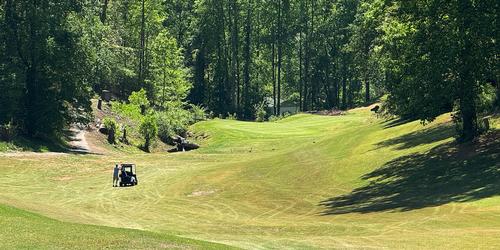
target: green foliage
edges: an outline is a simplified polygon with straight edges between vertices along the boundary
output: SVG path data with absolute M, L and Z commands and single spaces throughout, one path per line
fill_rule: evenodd
M 129 103 L 124 103 L 117 101 L 112 102 L 112 110 L 117 113 L 128 118 L 138 121 L 142 119 L 146 115 L 142 113 L 142 109 L 145 109 L 146 112 L 150 105 L 145 89 L 142 89 L 139 91 L 132 92 L 130 96 L 128 97 Z
M 108 142 L 111 144 L 115 144 L 116 142 L 116 134 L 117 134 L 119 129 L 118 124 L 115 119 L 107 117 L 103 119 L 104 128 L 106 129 L 108 136 Z
M 230 113 L 228 112 L 225 119 L 230 120 L 237 120 L 237 115 L 234 113 Z
M 30 137 L 48 138 L 60 135 L 67 126 L 76 120 L 79 114 L 91 112 L 90 106 L 91 86 L 89 81 L 91 58 L 82 33 L 84 26 L 82 21 L 84 14 L 80 3 L 66 2 L 49 0 L 40 2 L 10 1 L 2 5 L 0 31 L 0 90 L 3 96 L 0 102 L 0 124 L 13 120 L 18 124 L 21 130 Z
M 497 96 L 497 89 L 493 86 L 491 84 L 481 85 L 479 92 L 478 97 L 476 102 L 478 114 L 482 114 L 482 115 L 493 112 L 494 110 L 495 103 Z
M 269 122 L 274 122 L 278 121 L 282 119 L 280 116 L 271 115 L 268 119 Z
M 145 140 L 144 145 L 144 150 L 148 152 L 150 151 L 151 142 L 155 139 L 158 133 L 158 129 L 156 116 L 152 115 L 146 115 L 140 125 L 139 130 L 140 133 L 144 139 Z
M 281 120 L 290 116 L 291 116 L 291 114 L 287 112 L 283 113 L 283 114 L 279 116 L 271 115 L 268 119 L 269 122 L 275 122 Z
M 143 117 L 140 106 L 124 103 L 117 101 L 115 101 L 111 103 L 112 111 L 120 115 L 131 119 L 136 121 L 140 121 Z
M 156 37 L 153 42 L 151 51 L 152 55 L 152 65 L 151 63 L 152 73 L 150 76 L 150 80 L 153 84 L 155 93 L 153 99 L 158 106 L 165 108 L 168 102 L 173 101 L 181 101 L 185 99 L 191 87 L 191 84 L 188 80 L 189 76 L 189 70 L 184 66 L 182 51 L 178 48 L 176 40 L 169 35 L 167 31 L 161 31 Z
M 203 121 L 207 119 L 207 115 L 206 110 L 204 107 L 197 105 L 191 104 L 190 106 L 190 110 L 193 118 L 192 119 L 193 123 L 200 122 L 198 121 Z
M 130 104 L 139 107 L 143 106 L 145 107 L 149 107 L 150 105 L 150 103 L 147 97 L 147 95 L 146 90 L 142 89 L 138 90 L 140 91 L 135 91 L 131 93 L 131 94 L 128 98 Z
M 395 1 L 386 8 L 385 21 L 380 25 L 382 32 L 381 38 L 384 46 L 384 62 L 387 74 L 386 87 L 390 95 L 387 100 L 389 111 L 400 116 L 417 118 L 423 121 L 431 121 L 444 112 L 451 111 L 454 103 L 456 108 L 455 120 L 459 129 L 459 135 L 464 140 L 469 140 L 475 137 L 479 133 L 477 121 L 479 113 L 492 102 L 485 92 L 488 76 L 494 75 L 498 70 L 497 56 L 495 52 L 495 30 L 487 28 L 497 18 L 489 10 L 493 9 L 495 5 L 494 1 L 484 1 L 480 4 L 469 1 L 448 2 L 434 1 L 424 1 L 417 3 L 405 1 Z
M 260 104 L 255 105 L 255 113 L 256 121 L 259 122 L 264 122 L 266 117 L 265 102 L 261 102 Z
M 297 0 L 263 1 L 182 1 L 178 0 L 106 1 L 98 5 L 82 0 L 62 4 L 54 0 L 37 2 L 7 1 L 0 9 L 0 88 L 5 97 L 0 100 L 0 125 L 12 120 L 29 136 L 48 136 L 60 134 L 65 127 L 75 122 L 87 123 L 91 120 L 90 99 L 93 91 L 110 90 L 118 97 L 130 96 L 128 105 L 113 103 L 113 108 L 128 117 L 140 120 L 147 112 L 140 107 L 167 110 L 171 102 L 188 102 L 205 107 L 217 116 L 231 115 L 246 120 L 264 120 L 265 114 L 254 109 L 265 99 L 275 104 L 274 115 L 280 114 L 282 101 L 294 100 L 302 111 L 338 108 L 346 109 L 373 101 L 373 95 L 380 96 L 388 91 L 387 108 L 391 113 L 402 117 L 432 121 L 437 115 L 451 110 L 454 104 L 458 104 L 457 121 L 464 122 L 463 133 L 472 138 L 476 135 L 477 116 L 490 109 L 491 95 L 483 89 L 488 81 L 498 81 L 497 32 L 491 25 L 497 18 L 495 1 L 432 1 L 376 0 L 313 1 Z
M 187 110 L 183 109 L 179 106 L 170 106 L 167 110 L 157 113 L 158 127 L 158 134 L 160 139 L 165 142 L 170 143 L 170 137 L 177 135 L 185 136 L 189 126 L 193 121 L 193 117 L 191 113 Z

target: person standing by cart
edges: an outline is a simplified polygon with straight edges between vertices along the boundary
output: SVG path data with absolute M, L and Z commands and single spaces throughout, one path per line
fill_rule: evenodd
M 113 170 L 113 187 L 117 187 L 118 186 L 119 178 L 119 164 L 115 164 L 115 166 Z

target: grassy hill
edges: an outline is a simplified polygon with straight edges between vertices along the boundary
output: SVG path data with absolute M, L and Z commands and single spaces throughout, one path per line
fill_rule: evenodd
M 209 135 L 200 150 L 185 153 L 171 154 L 110 151 L 104 155 L 54 154 L 8 154 L 0 157 L 0 203 L 31 211 L 66 222 L 139 229 L 154 232 L 158 235 L 176 235 L 246 248 L 471 248 L 500 248 L 500 197 L 499 124 L 497 120 L 492 123 L 496 129 L 475 143 L 457 146 L 453 137 L 454 129 L 448 114 L 440 117 L 433 123 L 423 127 L 418 121 L 405 123 L 377 119 L 365 108 L 350 111 L 347 115 L 333 117 L 301 114 L 273 123 L 254 123 L 218 119 L 196 124 L 192 130 Z M 117 162 L 135 162 L 138 166 L 139 186 L 132 188 L 111 188 L 111 167 Z M 123 214 L 130 215 L 130 220 L 124 221 Z

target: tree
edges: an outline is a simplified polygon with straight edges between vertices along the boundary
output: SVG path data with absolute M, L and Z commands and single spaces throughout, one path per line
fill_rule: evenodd
M 64 127 L 70 123 L 78 120 L 81 113 L 90 113 L 90 106 L 89 61 L 89 54 L 81 32 L 81 21 L 84 14 L 83 1 L 75 1 L 71 3 L 54 3 L 54 1 L 9 1 L 5 1 L 5 11 L 3 15 L 2 26 L 6 30 L 2 32 L 1 53 L 6 56 L 2 60 L 0 88 L 12 98 L 4 108 L 6 116 L 0 120 L 13 120 L 20 125 L 25 134 L 32 137 L 51 137 L 61 133 Z M 13 108 L 12 103 L 18 107 Z
M 388 101 L 392 111 L 399 115 L 416 118 L 426 121 L 431 121 L 440 114 L 447 111 L 451 111 L 454 105 L 457 111 L 455 117 L 460 127 L 460 137 L 464 140 L 469 140 L 478 135 L 477 114 L 477 104 L 481 87 L 487 84 L 488 78 L 498 72 L 498 65 L 493 67 L 496 56 L 495 47 L 495 29 L 487 28 L 489 23 L 493 23 L 496 17 L 494 13 L 496 1 L 487 1 L 475 2 L 467 0 L 444 3 L 438 0 L 425 2 L 421 1 L 413 2 L 396 1 L 387 8 L 391 18 L 383 25 L 384 37 L 388 59 L 389 79 L 387 88 L 390 94 Z
M 146 152 L 150 152 L 151 141 L 156 137 L 158 133 L 158 129 L 156 119 L 157 118 L 153 115 L 146 115 L 140 125 L 139 130 L 140 133 L 143 137 L 145 141 L 144 144 L 144 149 Z
M 183 58 L 181 50 L 177 47 L 177 43 L 175 39 L 171 38 L 166 31 L 162 31 L 157 36 L 153 42 L 151 50 L 152 56 L 151 66 L 152 70 L 150 82 L 153 82 L 155 92 L 153 102 L 164 109 L 169 101 L 181 101 L 186 98 L 191 85 L 188 81 L 189 73 L 188 69 L 183 66 Z

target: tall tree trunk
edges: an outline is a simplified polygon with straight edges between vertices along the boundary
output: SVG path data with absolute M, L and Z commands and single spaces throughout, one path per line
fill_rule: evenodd
M 346 75 L 347 74 L 346 72 L 345 65 L 343 65 L 342 68 L 342 109 L 347 109 L 347 83 L 348 79 Z M 344 62 L 345 64 L 345 59 Z
M 251 105 L 249 93 L 250 83 L 250 76 L 251 54 L 251 35 L 252 31 L 251 27 L 252 9 L 252 0 L 248 0 L 247 12 L 245 28 L 245 39 L 244 58 L 245 62 L 243 71 L 244 77 L 243 82 L 244 80 L 244 88 L 243 92 L 244 104 L 244 108 L 246 109 L 244 113 L 246 119 L 249 119 L 252 115 Z
M 281 113 L 281 84 L 282 56 L 282 45 L 283 31 L 282 4 L 282 0 L 278 0 L 278 65 L 277 86 L 277 106 L 276 115 L 280 115 Z
M 299 107 L 300 111 L 303 111 L 303 83 L 304 85 L 303 78 L 303 74 L 302 70 L 303 70 L 302 65 L 303 61 L 302 44 L 302 32 L 300 29 L 299 34 L 299 77 Z
M 272 30 L 272 56 L 271 65 L 272 63 L 272 71 L 273 91 L 273 114 L 276 115 L 277 113 L 277 95 L 276 76 L 275 52 L 276 36 L 276 30 L 275 32 L 276 27 L 274 23 L 273 23 L 271 28 Z
M 102 5 L 102 10 L 100 18 L 102 23 L 105 24 L 107 17 L 107 12 L 109 0 L 104 0 L 103 7 Z
M 240 106 L 241 102 L 240 100 L 241 96 L 240 89 L 240 84 L 239 61 L 239 11 L 238 4 L 236 0 L 231 0 L 233 21 L 232 28 L 232 40 L 231 38 L 232 44 L 232 63 L 233 63 L 232 67 L 233 73 L 234 85 L 236 85 L 236 109 L 239 115 L 240 111 L 241 113 Z
M 478 132 L 477 121 L 477 113 L 475 101 L 477 91 L 476 90 L 472 69 L 472 65 L 475 63 L 472 54 L 472 36 L 474 31 L 471 30 L 472 23 L 473 7 L 470 2 L 470 0 L 460 0 L 458 6 L 458 14 L 459 18 L 458 23 L 459 29 L 459 40 L 460 38 L 459 46 L 461 46 L 459 54 L 459 64 L 460 94 L 459 101 L 460 99 L 460 111 L 463 124 L 462 133 L 462 139 L 467 141 L 472 139 L 477 136 Z
M 145 84 L 144 80 L 145 76 L 144 77 L 145 59 L 145 0 L 141 0 L 141 19 L 140 40 L 140 49 L 139 54 L 140 52 L 139 59 L 139 83 L 141 87 L 145 87 L 144 84 Z
M 38 45 L 39 43 L 37 33 L 39 21 L 37 19 L 38 0 L 31 0 L 32 5 L 28 12 L 29 32 L 29 40 L 28 44 L 29 48 L 29 60 L 26 71 L 26 119 L 26 128 L 28 136 L 32 137 L 36 136 L 37 128 L 39 125 L 39 115 L 41 115 L 38 111 L 38 107 L 40 95 L 38 72 Z
M 316 0 L 311 0 L 311 20 L 310 31 L 311 41 L 312 45 L 310 46 L 313 47 L 314 46 L 315 38 L 314 28 L 315 26 L 315 13 L 316 5 L 315 7 Z M 310 82 L 311 86 L 311 99 L 310 97 L 311 105 L 311 109 L 315 109 L 316 97 L 317 81 L 313 82 L 312 78 Z M 313 51 L 312 48 L 311 51 Z
M 365 85 L 365 102 L 368 103 L 370 102 L 370 84 L 368 78 L 369 77 L 365 77 L 365 81 L 364 79 Z

